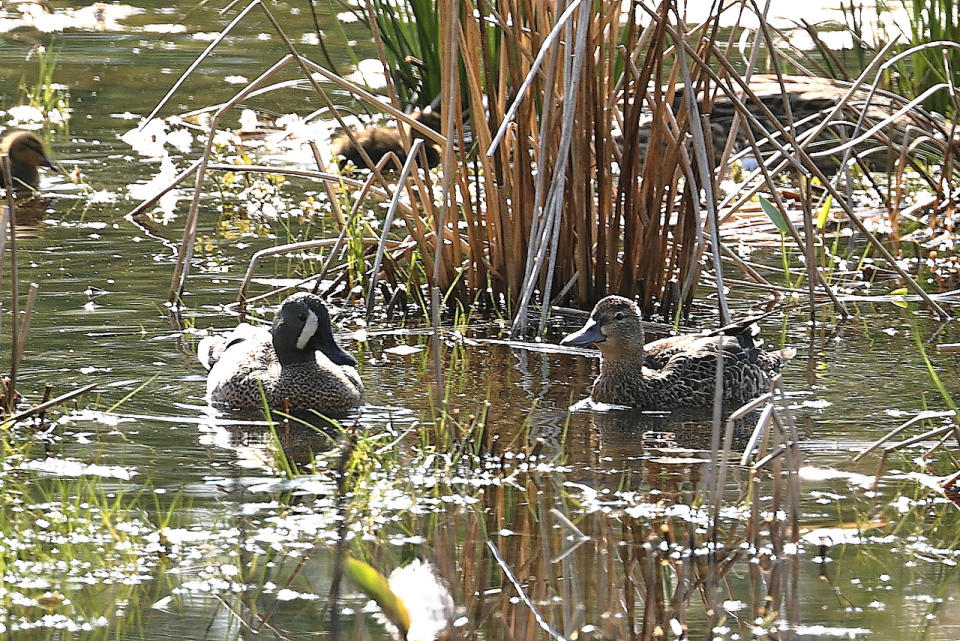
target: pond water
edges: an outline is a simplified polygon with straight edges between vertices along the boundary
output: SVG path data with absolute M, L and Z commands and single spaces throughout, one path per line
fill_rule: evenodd
M 795 419 L 803 458 L 799 494 L 790 499 L 796 478 L 770 466 L 752 484 L 746 467 L 728 468 L 724 495 L 733 500 L 711 545 L 704 513 L 712 426 L 709 419 L 568 409 L 588 394 L 597 361 L 585 355 L 506 342 L 498 320 L 479 318 L 444 332 L 442 341 L 378 315 L 363 327 L 359 308 L 338 300 L 342 344 L 359 359 L 369 405 L 349 420 L 372 451 L 348 505 L 337 505 L 333 471 L 339 460 L 330 438 L 296 426 L 279 427 L 276 439 L 302 474 L 285 474 L 273 436 L 265 428 L 217 423 L 204 410 L 205 373 L 194 356 L 197 329 L 229 327 L 236 321 L 221 308 L 233 300 L 252 251 L 284 240 L 279 224 L 270 235 L 248 235 L 239 223 L 219 224 L 210 201 L 201 212 L 201 235 L 208 239 L 188 284 L 184 311 L 174 315 L 165 303 L 187 203 L 168 221 L 131 220 L 127 185 L 152 178 L 159 162 L 136 154 L 120 137 L 154 106 L 215 32 L 229 22 L 212 10 L 146 2 L 114 32 L 68 30 L 53 36 L 24 28 L 0 35 L 0 108 L 16 105 L 19 85 L 35 83 L 36 58 L 23 62 L 36 41 L 59 53 L 53 79 L 69 87 L 70 127 L 52 134 L 52 153 L 67 172 L 81 170 L 89 190 L 48 174 L 42 184 L 51 197 L 22 212 L 18 237 L 20 290 L 38 282 L 39 293 L 17 387 L 32 402 L 49 382 L 54 396 L 91 382 L 97 387 L 77 404 L 49 415 L 56 428 L 27 448 L 22 470 L 1 481 L 0 622 L 9 639 L 291 639 L 336 637 L 327 609 L 335 569 L 338 517 L 345 509 L 350 551 L 386 573 L 416 558 L 431 561 L 457 603 L 455 635 L 473 638 L 680 638 L 769 638 L 960 639 L 957 507 L 930 486 L 951 468 L 942 451 L 928 470 L 912 461 L 932 446 L 931 439 L 890 457 L 877 481 L 878 455 L 852 460 L 863 448 L 923 409 L 946 410 L 915 341 L 917 335 L 948 392 L 960 397 L 958 357 L 937 353 L 935 343 L 960 341 L 957 323 L 939 326 L 925 309 L 866 301 L 845 325 L 828 316 L 810 339 L 803 311 L 763 321 L 768 343 L 795 345 L 800 355 L 784 370 L 781 408 Z M 225 77 L 253 77 L 284 52 L 260 16 L 241 27 L 189 81 L 162 116 L 225 100 L 237 90 Z M 387 638 L 356 587 L 347 583 L 340 598 L 342 637 Z M 307 5 L 278 3 L 270 8 L 316 61 Z M 295 90 L 252 104 L 277 114 L 314 111 L 307 92 Z M 287 277 L 300 264 L 283 259 L 262 266 L 263 277 Z M 328 48 L 345 71 L 351 60 L 330 23 Z M 555 318 L 549 344 L 580 324 L 572 318 Z M 80 514 L 104 514 L 81 534 L 68 525 Z M 4 283 L 3 340 L 9 336 L 8 283 Z M 485 435 L 470 431 L 471 416 L 485 413 Z M 294 201 L 317 187 L 289 181 Z M 345 24 L 347 38 L 364 38 L 362 26 Z M 441 447 L 420 446 L 424 433 L 434 434 Z M 465 437 L 459 446 L 442 440 L 450 431 Z M 757 301 L 740 297 L 735 307 L 746 312 Z M 320 223 L 317 234 L 334 235 L 332 225 Z M 15 537 L 11 523 L 33 525 Z

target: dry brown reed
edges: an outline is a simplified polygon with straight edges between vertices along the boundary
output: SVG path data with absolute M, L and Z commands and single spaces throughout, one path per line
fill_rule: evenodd
M 3 405 L 4 412 L 11 412 L 16 401 L 16 382 L 20 359 L 18 351 L 22 344 L 20 338 L 21 325 L 19 301 L 19 284 L 16 236 L 16 209 L 10 158 L 6 153 L 0 159 L 0 163 L 4 177 L 4 184 L 9 186 L 6 190 L 6 197 L 7 203 L 3 217 L 3 227 L 0 234 L 9 245 L 10 263 L 11 308 L 13 313 L 11 321 L 11 359 L 9 376 L 4 382 Z M 0 265 L 4 254 L 0 253 Z
M 264 4 L 252 0 L 175 85 L 150 117 L 158 112 L 190 73 L 242 19 L 258 8 L 282 40 L 289 54 L 215 111 L 204 156 L 192 169 L 198 174 L 169 300 L 177 300 L 184 287 L 192 254 L 205 170 L 220 169 L 210 161 L 210 142 L 220 117 L 245 97 L 259 91 L 283 68 L 298 68 L 325 104 L 337 111 L 313 73 L 425 134 L 443 153 L 439 175 L 418 170 L 414 154 L 396 189 L 375 166 L 363 193 L 391 201 L 397 212 L 396 235 L 407 234 L 411 243 L 390 253 L 391 264 L 408 264 L 415 253 L 429 282 L 407 273 L 413 286 L 430 286 L 434 319 L 441 299 L 488 300 L 512 312 L 515 334 L 527 330 L 534 306 L 541 305 L 537 327 L 542 330 L 550 303 L 570 301 L 585 307 L 610 292 L 638 298 L 645 314 L 657 310 L 668 318 L 688 309 L 705 268 L 712 277 L 722 321 L 728 321 L 723 258 L 744 265 L 721 241 L 721 227 L 759 192 L 787 212 L 776 177 L 787 168 L 800 177 L 802 216 L 798 224 L 786 217 L 789 235 L 804 258 L 811 319 L 816 299 L 826 296 L 843 315 L 846 311 L 813 255 L 821 239 L 812 221 L 813 202 L 829 194 L 849 223 L 938 316 L 948 315 L 895 260 L 894 252 L 870 231 L 849 203 L 849 170 L 843 161 L 828 169 L 821 158 L 845 154 L 866 169 L 863 144 L 879 145 L 897 159 L 886 202 L 894 225 L 904 196 L 898 186 L 907 168 L 917 171 L 936 193 L 931 207 L 948 208 L 956 189 L 951 163 L 939 174 L 932 170 L 953 157 L 952 133 L 918 104 L 876 89 L 883 72 L 908 52 L 888 59 L 890 48 L 883 49 L 861 75 L 842 89 L 834 87 L 835 105 L 804 125 L 794 120 L 784 78 L 785 69 L 802 70 L 759 15 L 744 69 L 732 64 L 741 27 L 721 31 L 719 8 L 704 22 L 690 27 L 675 2 L 587 5 L 574 1 L 555 9 L 539 0 L 501 4 L 436 2 L 441 24 L 442 124 L 438 134 L 406 115 L 390 87 L 390 105 L 302 56 Z M 756 157 L 766 161 L 729 196 L 720 199 L 715 158 L 728 158 L 736 140 L 745 141 Z M 783 90 L 782 108 L 774 109 L 752 90 L 751 76 L 761 56 Z M 718 139 L 709 115 L 721 101 L 732 108 L 734 117 L 725 139 Z M 298 173 L 324 182 L 333 202 L 341 177 L 321 171 Z M 753 269 L 745 271 L 761 287 L 776 288 Z M 368 282 L 368 297 L 375 295 L 376 264 Z M 375 30 L 375 41 L 385 64 L 382 35 Z M 386 249 L 382 242 L 374 262 L 379 264 Z M 953 91 L 940 84 L 929 91 Z M 740 21 L 752 11 L 744 5 Z
M 17 390 L 17 378 L 27 339 L 39 288 L 38 284 L 30 283 L 26 307 L 21 312 L 19 293 L 20 286 L 19 279 L 17 245 L 17 213 L 15 188 L 5 189 L 6 204 L 0 207 L 0 273 L 2 273 L 4 260 L 9 256 L 11 325 L 10 369 L 8 375 L 2 379 L 2 409 L 3 421 L 0 425 L 0 431 L 29 417 L 42 414 L 46 409 L 75 398 L 93 389 L 97 385 L 89 384 L 49 400 L 51 386 L 47 383 L 41 403 L 14 414 L 19 397 Z M 0 168 L 6 185 L 16 185 L 11 175 L 11 163 L 8 154 L 1 154 Z

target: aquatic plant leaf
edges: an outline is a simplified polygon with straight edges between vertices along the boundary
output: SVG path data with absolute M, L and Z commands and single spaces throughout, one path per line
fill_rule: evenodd
M 823 229 L 825 225 L 829 212 L 832 206 L 833 197 L 832 194 L 828 194 L 819 212 L 816 225 L 818 229 Z
M 907 288 L 900 288 L 891 292 L 890 291 L 891 302 L 898 307 L 907 308 L 908 306 L 905 296 L 909 293 Z
M 761 207 L 765 213 L 778 229 L 782 235 L 786 235 L 789 231 L 789 226 L 783 213 L 771 202 L 767 199 L 761 196 L 759 199 Z
M 957 415 L 958 407 L 952 397 L 934 368 L 926 352 L 918 330 L 916 324 L 913 324 L 911 328 L 916 346 L 927 368 L 929 374 L 934 384 L 949 408 Z M 954 421 L 958 420 L 955 415 Z
M 405 638 L 410 627 L 410 616 L 402 600 L 390 588 L 386 578 L 371 566 L 361 561 L 347 557 L 345 564 L 345 571 L 363 592 L 378 604 L 384 616 L 399 629 L 401 638 Z

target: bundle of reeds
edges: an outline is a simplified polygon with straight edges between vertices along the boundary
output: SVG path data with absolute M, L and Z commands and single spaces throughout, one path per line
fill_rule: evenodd
M 280 69 L 296 66 L 329 107 L 335 107 L 317 78 L 321 77 L 405 123 L 396 130 L 407 138 L 412 127 L 441 151 L 439 174 L 418 170 L 416 153 L 408 154 L 398 181 L 389 181 L 371 161 L 371 177 L 361 185 L 325 171 L 295 173 L 326 182 L 338 220 L 347 223 L 336 204 L 338 188 L 359 189 L 355 212 L 366 196 L 391 200 L 365 288 L 372 296 L 382 265 L 400 266 L 412 288 L 431 287 L 433 300 L 490 301 L 511 313 L 517 333 L 527 329 L 532 305 L 540 305 L 540 328 L 552 303 L 568 300 L 585 307 L 610 292 L 638 298 L 645 314 L 657 310 L 669 318 L 688 310 L 705 267 L 715 283 L 721 318 L 728 321 L 722 258 L 732 260 L 763 286 L 774 287 L 720 243 L 720 224 L 760 192 L 781 212 L 787 209 L 776 178 L 785 169 L 798 176 L 803 219 L 795 223 L 783 215 L 781 231 L 793 239 L 804 257 L 810 314 L 817 299 L 828 298 L 840 311 L 844 309 L 813 256 L 819 239 L 811 211 L 831 201 L 902 279 L 942 316 L 946 315 L 857 216 L 840 184 L 865 141 L 887 146 L 898 160 L 897 170 L 917 169 L 944 201 L 953 195 L 952 132 L 918 107 L 924 96 L 912 101 L 886 94 L 878 117 L 875 86 L 885 69 L 911 52 L 891 57 L 889 48 L 880 51 L 859 78 L 845 86 L 832 86 L 832 99 L 805 125 L 791 112 L 788 72 L 802 72 L 800 64 L 781 54 L 762 14 L 759 29 L 721 29 L 719 7 L 701 24 L 689 25 L 677 2 L 585 5 L 575 0 L 558 9 L 539 0 L 499 5 L 435 0 L 438 28 L 421 30 L 427 46 L 439 49 L 438 69 L 417 68 L 436 77 L 416 84 L 419 103 L 440 105 L 440 131 L 427 128 L 405 112 L 401 93 L 387 75 L 390 105 L 301 55 L 264 5 L 253 0 L 220 36 L 259 6 L 290 53 L 217 110 L 211 121 L 210 139 L 222 115 L 247 96 L 260 91 Z M 403 13 L 393 9 L 388 20 L 379 0 L 368 0 L 363 8 L 385 67 L 416 56 L 418 49 L 389 47 L 385 43 L 404 34 Z M 764 162 L 722 201 L 716 186 L 735 145 L 745 147 Z M 182 292 L 191 256 L 203 170 L 212 168 L 209 142 L 203 158 L 192 168 L 200 171 L 170 300 Z M 768 75 L 764 82 L 780 87 L 782 100 L 758 90 L 750 82 L 762 53 Z M 754 37 L 749 49 L 733 45 L 744 32 Z M 722 102 L 725 120 L 710 119 L 711 110 Z M 748 54 L 743 64 L 731 62 L 741 50 Z M 829 169 L 821 156 L 840 157 Z M 892 218 L 900 198 L 888 200 Z M 820 145 L 815 155 L 804 150 L 813 143 Z M 196 64 L 220 42 L 218 38 Z

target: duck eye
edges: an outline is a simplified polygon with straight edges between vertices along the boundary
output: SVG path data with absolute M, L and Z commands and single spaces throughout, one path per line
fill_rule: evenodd
M 622 312 L 617 312 L 615 315 L 615 320 L 622 320 L 624 317 L 624 313 Z
M 302 313 L 298 314 L 298 320 L 301 322 L 306 322 L 307 318 L 307 314 L 305 313 Z

